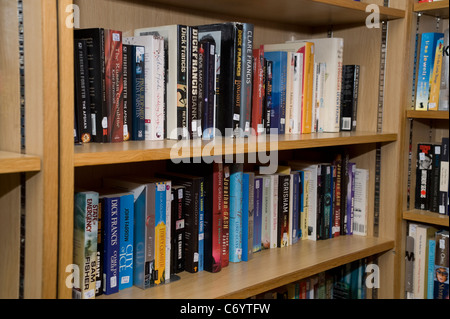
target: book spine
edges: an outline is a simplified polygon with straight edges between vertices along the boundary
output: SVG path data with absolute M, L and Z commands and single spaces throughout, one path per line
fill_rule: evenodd
M 449 294 L 449 282 L 448 278 L 449 266 L 449 252 L 448 248 L 449 242 L 449 235 L 448 230 L 442 230 L 437 232 L 435 237 L 436 243 L 436 249 L 434 287 L 434 299 L 446 299 Z
M 303 172 L 299 172 L 291 174 L 292 188 L 292 220 L 290 220 L 292 227 L 289 229 L 292 229 L 291 234 L 291 243 L 294 244 L 300 239 L 303 232 L 300 221 L 300 207 L 302 192 L 301 194 L 302 183 L 301 183 Z M 305 232 L 307 231 L 307 223 L 305 223 L 306 227 Z
M 410 299 L 413 295 L 413 279 L 414 257 L 414 236 L 415 228 L 414 224 L 410 224 L 408 232 L 408 236 L 406 237 L 405 254 L 405 290 L 407 299 Z
M 334 162 L 333 178 L 334 182 L 334 207 L 333 216 L 332 233 L 332 237 L 337 237 L 340 235 L 341 223 L 341 196 L 342 174 L 342 158 L 340 154 L 338 154 Z
M 427 271 L 427 289 L 426 287 L 427 294 L 426 299 L 434 299 L 434 272 L 435 260 L 436 242 L 434 238 L 428 240 L 428 250 Z
M 364 169 L 357 168 L 355 172 L 355 184 L 354 207 L 353 235 L 354 234 L 363 236 L 367 236 L 367 225 L 368 203 L 368 188 L 369 174 L 368 170 Z
M 119 224 L 120 228 L 119 232 L 120 236 L 119 264 L 119 291 L 131 287 L 133 284 L 133 265 L 134 243 L 134 198 L 132 194 L 125 194 L 120 197 L 120 211 L 119 216 L 120 220 Z
M 177 54 L 178 64 L 177 75 L 177 92 L 181 97 L 177 99 L 177 113 L 176 131 L 172 133 L 173 127 L 168 126 L 168 132 L 167 136 L 172 139 L 186 138 L 188 131 L 188 113 L 187 92 L 188 64 L 187 58 L 188 56 L 188 27 L 184 25 L 178 25 L 178 39 Z
M 89 76 L 88 61 L 86 40 L 79 40 L 75 39 L 75 55 L 74 59 L 75 69 L 75 90 L 76 108 L 75 110 L 76 114 L 78 134 L 80 142 L 85 143 L 91 143 L 92 137 L 91 107 L 89 89 Z
M 164 41 L 163 37 L 155 36 L 153 40 L 152 65 L 151 70 L 151 91 L 150 120 L 150 140 L 163 140 L 164 138 L 165 114 L 166 110 L 164 98 L 165 90 L 165 74 Z
M 264 176 L 262 184 L 263 189 L 262 202 L 262 213 L 261 247 L 263 249 L 270 249 L 270 219 L 272 208 L 272 202 L 273 198 L 272 189 L 272 176 Z
M 308 225 L 307 240 L 317 240 L 317 189 L 318 185 L 317 168 L 316 166 L 310 166 L 310 168 L 306 169 L 308 172 L 305 176 L 305 184 L 303 188 L 304 192 L 304 204 L 303 211 L 308 211 Z
M 314 44 L 310 42 L 306 42 L 304 48 L 304 66 L 303 95 L 303 100 L 302 107 L 303 105 L 302 118 L 301 133 L 311 133 L 312 129 L 312 114 L 313 108 L 312 103 L 313 99 L 312 97 L 313 93 L 314 71 Z
M 273 61 L 273 65 L 272 90 L 272 96 L 271 119 L 271 129 L 277 129 L 279 134 L 285 134 L 286 98 L 286 91 L 287 69 L 287 52 L 278 51 L 280 52 L 265 52 L 265 58 Z
M 433 149 L 431 144 L 418 143 L 417 152 L 416 181 L 415 202 L 415 209 L 427 210 L 429 209 L 430 193 L 430 186 L 432 170 L 433 154 Z
M 243 173 L 242 184 L 242 261 L 249 261 L 248 256 L 249 257 L 248 253 L 249 243 L 248 239 L 249 233 L 249 188 L 250 180 L 249 182 L 250 177 L 248 173 Z
M 440 174 L 441 152 L 441 145 L 432 145 L 433 150 L 432 153 L 433 153 L 432 168 L 430 174 L 430 187 L 429 210 L 437 213 L 439 212 L 439 194 L 440 180 L 439 182 Z
M 133 94 L 131 107 L 132 117 L 132 123 L 131 127 L 132 135 L 132 140 L 145 140 L 145 46 L 134 46 L 133 50 L 134 54 L 133 53 L 131 64 L 132 62 L 132 91 L 129 93 Z
M 251 121 L 252 119 L 251 127 L 253 130 L 253 134 L 260 135 L 265 132 L 264 128 L 263 105 L 265 93 L 264 76 L 264 47 L 260 45 L 260 48 L 253 50 L 253 78 L 252 101 L 252 110 Z
M 439 106 L 439 100 L 441 80 L 441 75 L 442 67 L 444 39 L 440 37 L 437 41 L 434 60 L 434 64 L 431 70 L 429 93 L 428 106 L 428 110 L 437 111 Z
M 119 234 L 120 224 L 119 216 L 120 208 L 120 197 L 115 197 L 111 198 L 103 197 L 103 205 L 105 221 L 104 226 L 104 256 L 103 271 L 104 273 L 103 292 L 107 295 L 115 293 L 119 291 L 119 281 L 118 283 L 119 275 L 118 263 L 119 251 L 119 240 L 120 232 Z
M 172 212 L 171 214 L 172 207 L 171 203 L 172 201 L 172 180 L 165 180 L 165 187 L 166 193 L 165 197 L 166 201 L 165 208 L 166 206 L 165 219 L 165 231 L 166 235 L 165 242 L 165 273 L 164 271 L 165 282 L 169 282 L 173 274 L 172 269 L 172 260 L 171 256 L 172 256 L 171 252 L 172 246 L 172 237 L 176 235 L 172 231 Z
M 243 199 L 242 195 L 243 189 L 242 185 L 243 177 L 243 169 L 242 164 L 232 164 L 230 168 L 230 208 L 229 231 L 229 262 L 240 262 L 242 259 L 242 203 Z
M 318 165 L 317 174 L 317 190 L 316 188 L 317 203 L 316 201 L 317 206 L 316 231 L 316 236 L 318 240 L 323 239 L 323 226 L 324 220 L 323 222 L 324 208 L 324 198 L 323 193 L 324 189 L 325 181 L 322 171 L 322 169 L 321 165 Z
M 323 209 L 324 213 L 324 224 L 323 228 L 324 232 L 323 234 L 323 238 L 326 239 L 331 237 L 331 231 L 332 223 L 331 225 L 333 206 L 332 202 L 333 196 L 333 182 L 332 178 L 333 174 L 332 170 L 333 170 L 332 166 L 327 164 L 328 165 L 322 165 L 322 173 L 325 179 L 324 182 L 324 190 L 323 194 L 324 198 L 323 204 L 324 203 Z
M 261 244 L 262 222 L 262 217 L 263 197 L 262 199 L 263 193 L 263 183 L 264 179 L 261 177 L 256 177 L 254 181 L 254 218 L 253 241 L 253 253 L 261 251 Z
M 123 142 L 123 88 L 122 67 L 123 63 L 122 56 L 122 51 L 123 47 L 122 42 L 122 32 L 113 30 L 107 30 L 105 38 L 105 65 L 107 109 L 107 124 L 109 128 L 107 142 Z
M 205 55 L 204 72 L 204 101 L 202 113 L 203 118 L 202 125 L 203 135 L 203 139 L 210 139 L 214 138 L 214 126 L 215 104 L 215 85 L 216 81 L 215 70 L 215 45 L 212 43 L 207 43 L 204 48 Z
M 356 167 L 355 163 L 349 162 L 348 165 L 348 169 L 349 173 L 348 173 L 347 196 L 347 210 L 346 214 L 347 218 L 346 231 L 346 235 L 352 235 L 353 233 L 354 208 L 354 203 L 355 181 L 355 173 Z
M 254 198 L 255 192 L 254 188 L 255 184 L 254 183 L 255 177 L 254 173 L 249 173 L 249 205 L 248 203 L 249 208 L 248 225 L 247 245 L 247 250 L 245 262 L 253 258 L 253 242 L 254 220 Z
M 265 59 L 265 95 L 264 108 L 265 126 L 266 134 L 270 134 L 270 129 L 272 125 L 272 108 L 273 102 L 272 104 L 273 82 L 273 61 L 272 61 Z
M 227 267 L 229 263 L 229 243 L 230 221 L 230 165 L 224 165 L 223 192 L 223 220 L 222 243 L 222 253 L 221 257 L 222 263 L 222 268 Z
M 172 235 L 171 239 L 172 245 L 171 252 L 172 264 L 172 269 L 171 273 L 176 274 L 184 271 L 184 241 L 185 233 L 184 235 L 185 225 L 185 218 L 184 214 L 185 210 L 185 203 L 184 196 L 185 188 L 181 186 L 176 187 L 172 187 L 172 207 L 171 211 L 172 217 L 172 225 L 171 223 L 173 237 Z
M 438 109 L 444 111 L 449 111 L 449 55 L 450 51 L 449 46 L 449 29 L 447 28 L 444 33 L 444 42 L 443 55 L 441 75 L 440 93 L 439 98 L 439 104 Z
M 154 186 L 156 187 L 155 194 L 155 212 L 154 245 L 154 261 L 155 279 L 154 283 L 157 285 L 165 283 L 166 240 L 166 196 L 166 184 L 163 182 L 159 182 Z
M 99 197 L 98 193 L 92 192 L 80 192 L 75 194 L 74 204 L 74 263 L 79 267 L 79 281 L 75 281 L 72 292 L 75 299 L 90 299 L 95 298 L 97 263 L 98 208 L 98 203 Z
M 294 56 L 294 66 L 293 89 L 293 107 L 291 119 L 291 130 L 293 134 L 301 133 L 303 102 L 302 98 L 304 85 L 303 87 L 304 67 L 305 67 L 303 59 L 304 53 L 301 49 L 300 52 L 296 52 Z
M 278 248 L 278 215 L 281 211 L 278 200 L 279 196 L 279 175 L 272 175 L 271 186 L 270 202 L 269 219 L 269 224 L 270 244 L 270 248 Z
M 213 214 L 212 249 L 213 265 L 212 272 L 217 272 L 221 270 L 222 266 L 221 256 L 222 248 L 222 238 L 223 216 L 224 203 L 223 198 L 224 178 L 223 163 L 214 163 L 213 182 Z
M 95 297 L 99 296 L 103 294 L 103 273 L 104 251 L 103 233 L 104 225 L 104 218 L 102 204 L 101 200 L 97 199 L 97 214 L 98 218 L 97 229 L 97 253 L 96 274 Z
M 435 52 L 437 40 L 443 34 L 437 33 L 423 33 L 421 39 L 421 43 L 418 74 L 417 81 L 415 109 L 418 110 L 427 111 L 428 106 L 430 79 L 433 65 L 434 65 Z
M 131 60 L 133 49 L 131 45 L 123 45 L 123 54 L 122 58 L 123 62 L 123 141 L 127 141 L 131 139 L 132 123 L 132 114 L 131 110 L 132 106 L 131 101 L 132 103 L 132 71 Z
M 441 152 L 440 175 L 439 198 L 439 213 L 443 215 L 449 215 L 449 137 L 443 137 L 441 145 Z
M 290 175 L 279 175 L 278 188 L 278 205 L 279 211 L 278 215 L 277 240 L 277 247 L 287 247 L 289 242 L 289 213 L 290 191 Z
M 233 135 L 237 137 L 241 136 L 240 130 L 244 129 L 240 125 L 241 110 L 242 88 L 242 74 L 243 42 L 243 25 L 240 23 L 235 23 L 235 40 L 236 44 L 235 59 L 233 64 L 235 69 L 234 74 L 234 85 L 233 108 Z
M 343 68 L 342 91 L 341 106 L 341 131 L 351 131 L 355 129 L 353 123 L 356 123 L 356 102 L 355 97 L 357 97 L 358 91 L 359 71 L 359 65 L 344 65 Z
M 245 136 L 247 137 L 251 135 L 250 126 L 251 122 L 252 102 L 253 76 L 253 47 L 254 29 L 254 25 L 250 23 L 243 23 L 242 55 L 242 65 L 241 69 L 242 71 L 241 94 L 241 101 L 240 120 L 241 136 Z
M 196 117 L 196 121 L 193 121 L 192 126 L 192 130 L 197 132 L 192 133 L 195 139 L 197 137 L 202 137 L 203 131 L 203 115 L 205 107 L 205 74 L 206 56 L 206 52 L 210 45 L 208 41 L 200 41 L 198 47 L 199 45 L 198 64 L 198 106 L 196 110 L 193 110 L 197 113 L 194 116 Z
M 199 87 L 199 38 L 198 27 L 192 26 L 188 27 L 189 33 L 189 56 L 188 60 L 189 66 L 188 70 L 189 74 L 188 79 L 188 111 L 189 115 L 188 126 L 190 137 L 193 139 L 198 138 L 198 133 L 197 126 L 198 122 L 199 94 L 198 95 Z
M 201 181 L 200 182 L 199 199 L 198 210 L 199 225 L 198 236 L 198 270 L 199 272 L 204 270 L 204 234 L 205 212 L 205 185 L 203 180 Z

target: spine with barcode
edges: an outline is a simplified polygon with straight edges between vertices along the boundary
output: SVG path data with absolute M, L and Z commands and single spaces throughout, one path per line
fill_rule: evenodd
M 359 74 L 359 65 L 343 65 L 342 83 L 341 104 L 341 131 L 352 131 L 356 129 L 357 99 L 358 101 Z

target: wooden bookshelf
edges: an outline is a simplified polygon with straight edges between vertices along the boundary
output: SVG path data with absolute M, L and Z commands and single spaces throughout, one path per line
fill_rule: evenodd
M 243 17 L 286 24 L 292 24 L 306 26 L 340 25 L 347 24 L 364 24 L 369 13 L 366 12 L 367 3 L 345 0 L 280 0 L 276 1 L 268 0 L 252 0 L 248 1 L 234 0 L 217 0 L 213 2 L 205 0 L 193 0 L 189 1 L 179 0 L 150 0 L 150 2 L 166 5 L 174 6 L 180 9 L 185 9 L 193 11 L 210 12 L 208 13 L 224 15 L 234 18 Z M 405 17 L 405 11 L 393 8 L 380 6 L 380 20 L 393 20 Z
M 204 271 L 195 274 L 184 272 L 180 274 L 180 280 L 144 290 L 133 286 L 116 294 L 100 296 L 104 299 L 112 298 L 117 299 L 196 299 L 247 298 L 276 287 L 302 279 L 332 268 L 360 259 L 388 251 L 394 247 L 394 242 L 390 240 L 372 237 L 350 236 L 341 236 L 333 239 L 314 241 L 305 240 L 288 247 L 265 250 L 254 254 L 252 259 L 248 262 L 232 263 L 217 273 L 211 273 Z
M 449 111 L 425 111 L 407 110 L 406 113 L 406 117 L 412 119 L 429 119 L 444 120 L 448 120 L 449 118 Z
M 341 132 L 339 133 L 322 133 L 287 135 L 276 136 L 277 143 L 272 142 L 270 136 L 263 136 L 258 138 L 220 139 L 212 141 L 192 140 L 176 141 L 172 140 L 156 141 L 132 141 L 120 143 L 107 143 L 103 144 L 93 143 L 75 146 L 74 167 L 110 164 L 163 160 L 174 158 L 182 158 L 187 156 L 180 150 L 179 154 L 172 152 L 173 148 L 179 149 L 184 148 L 189 150 L 187 158 L 205 154 L 204 150 L 207 148 L 207 155 L 216 156 L 231 154 L 261 151 L 276 151 L 322 147 L 373 143 L 394 142 L 398 136 L 394 133 L 385 133 L 377 134 L 365 132 Z
M 41 161 L 38 156 L 34 156 L 26 155 L 18 153 L 10 152 L 0 151 L 0 174 L 12 173 L 29 172 L 39 171 L 41 168 Z
M 414 5 L 414 12 L 436 17 L 438 17 L 442 19 L 448 19 L 449 17 L 449 0 L 442 0 L 444 1 L 439 1 L 420 3 L 416 2 Z
M 415 209 L 403 212 L 403 219 L 410 221 L 431 224 L 440 226 L 449 227 L 449 216 L 447 215 L 442 215 L 438 213 L 427 211 Z

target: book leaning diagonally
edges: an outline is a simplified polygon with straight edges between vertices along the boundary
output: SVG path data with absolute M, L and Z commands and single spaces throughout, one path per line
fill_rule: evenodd
M 343 38 L 321 38 L 319 39 L 312 39 L 298 40 L 286 42 L 283 46 L 278 45 L 278 50 L 293 50 L 299 47 L 299 43 L 304 42 L 310 42 L 314 43 L 315 53 L 314 58 L 316 63 L 326 63 L 326 68 L 324 102 L 322 107 L 319 112 L 319 121 L 318 132 L 339 132 L 340 128 L 340 103 L 341 95 L 342 73 L 343 58 L 344 42 Z M 265 49 L 267 49 L 269 45 L 265 45 Z

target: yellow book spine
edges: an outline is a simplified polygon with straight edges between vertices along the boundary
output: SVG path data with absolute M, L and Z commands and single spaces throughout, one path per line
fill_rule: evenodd
M 441 77 L 442 62 L 443 54 L 443 39 L 439 39 L 437 43 L 435 59 L 432 75 L 430 78 L 430 91 L 428 105 L 428 110 L 436 111 L 438 110 L 439 100 L 440 89 Z
M 313 92 L 314 70 L 314 44 L 311 42 L 307 42 L 305 46 L 305 62 L 303 88 L 303 96 L 302 129 L 302 133 L 311 133 L 312 129 L 312 102 Z

